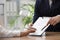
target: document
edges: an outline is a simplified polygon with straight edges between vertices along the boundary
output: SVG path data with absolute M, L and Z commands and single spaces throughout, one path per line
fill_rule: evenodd
M 45 32 L 45 30 L 49 27 L 50 24 L 49 25 L 47 25 L 48 22 L 50 20 L 50 17 L 43 17 L 43 18 L 42 17 L 39 17 L 36 22 L 33 25 L 32 27 L 36 29 L 36 32 L 32 33 L 29 34 L 29 35 L 42 35 L 43 32 Z M 47 25 L 47 26 L 46 25 Z

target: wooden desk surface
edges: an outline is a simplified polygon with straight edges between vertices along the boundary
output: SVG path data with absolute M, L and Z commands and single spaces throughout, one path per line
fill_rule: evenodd
M 13 38 L 0 38 L 0 40 L 20 40 L 20 37 L 15 37 Z
M 60 32 L 48 32 L 47 31 L 46 36 L 40 37 L 35 36 L 31 36 L 21 37 L 20 40 L 60 40 Z
M 20 37 L 8 38 L 0 38 L 0 40 L 60 40 L 60 32 L 48 32 L 47 31 L 46 36 L 40 37 L 34 36 L 30 36 Z

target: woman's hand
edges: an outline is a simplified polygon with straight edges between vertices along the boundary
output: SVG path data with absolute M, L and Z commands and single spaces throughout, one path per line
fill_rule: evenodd
M 48 23 L 47 26 L 49 24 L 54 26 L 58 23 L 60 22 L 60 15 L 56 15 L 58 16 L 51 17 L 51 18 Z
M 26 30 L 20 33 L 20 37 L 26 36 L 30 33 L 33 33 L 37 30 L 34 28 L 32 28 L 32 24 L 29 24 L 29 28 Z
M 31 34 L 32 33 L 36 31 L 36 29 L 32 27 L 33 25 L 33 23 L 29 23 L 29 26 L 28 31 L 29 29 Z
M 27 29 L 27 30 L 20 33 L 20 37 L 26 36 L 30 33 L 32 33 L 36 31 L 36 29 L 32 28 L 31 28 Z

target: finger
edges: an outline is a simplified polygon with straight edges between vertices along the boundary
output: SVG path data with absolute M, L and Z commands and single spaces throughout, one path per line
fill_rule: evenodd
M 33 26 L 33 23 L 30 23 L 29 26 Z
M 46 26 L 50 24 L 51 18 L 50 19 L 47 24 Z
M 34 29 L 29 30 L 32 32 L 30 33 L 37 31 Z
M 55 21 L 53 24 L 54 27 L 58 22 L 59 21 Z
M 53 26 L 54 26 L 58 23 L 54 23 Z
M 32 28 L 33 24 L 29 24 L 29 28 Z
M 46 26 L 50 23 L 48 22 Z
M 57 19 L 54 17 L 53 17 L 51 22 L 49 23 L 54 26 L 57 22 Z
M 26 28 L 29 30 L 34 29 L 35 30 L 37 29 L 30 27 L 32 28 Z
M 50 23 L 51 25 L 55 25 L 53 24 L 57 21 L 53 19 Z
M 54 17 L 51 18 L 49 23 L 50 23 L 52 26 L 55 21 Z

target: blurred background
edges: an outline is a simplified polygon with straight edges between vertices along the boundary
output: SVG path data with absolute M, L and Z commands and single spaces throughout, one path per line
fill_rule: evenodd
M 33 14 L 34 14 L 34 10 L 35 0 L 0 0 L 0 25 L 1 25 L 6 28 L 10 30 L 18 30 L 26 28 L 28 25 L 28 24 L 32 22 Z

